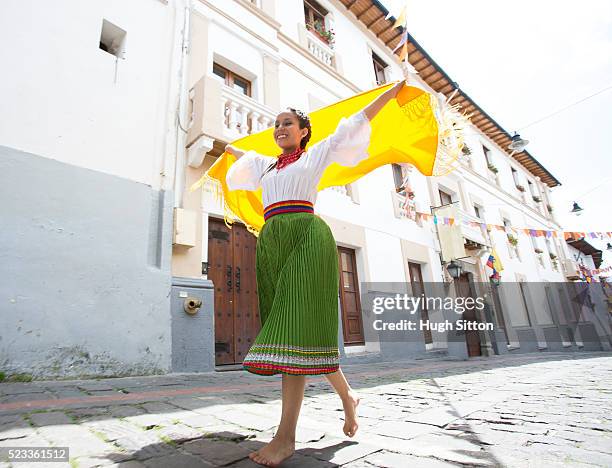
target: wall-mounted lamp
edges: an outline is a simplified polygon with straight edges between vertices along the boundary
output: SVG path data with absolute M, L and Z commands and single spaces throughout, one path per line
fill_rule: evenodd
M 462 268 L 460 264 L 454 260 L 451 260 L 447 267 L 446 267 L 448 272 L 453 279 L 457 279 L 461 274 L 461 272 Z

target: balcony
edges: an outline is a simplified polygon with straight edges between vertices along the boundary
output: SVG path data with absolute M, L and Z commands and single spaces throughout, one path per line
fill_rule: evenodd
M 456 203 L 438 208 L 434 212 L 437 218 L 437 228 L 444 261 L 465 257 L 470 255 L 472 251 L 476 251 L 486 247 L 490 247 L 486 233 L 486 228 L 480 226 L 484 221 L 470 214 L 459 209 Z M 453 218 L 455 222 L 451 225 L 444 224 L 444 218 Z
M 417 210 L 417 206 L 414 200 L 407 200 L 405 196 L 398 193 L 394 190 L 389 193 L 391 193 L 393 204 L 394 210 L 394 214 L 396 218 L 404 219 L 408 219 L 415 222 L 418 226 L 422 226 L 422 220 L 416 216 Z
M 562 262 L 562 266 L 563 272 L 565 276 L 568 280 L 577 280 L 581 278 L 578 272 L 579 268 L 576 262 L 570 259 L 564 259 Z
M 330 67 L 335 68 L 335 53 L 333 49 L 314 33 L 304 27 L 300 30 L 302 46 L 306 47 L 310 53 L 312 55 L 319 61 L 325 65 Z
M 273 111 L 254 99 L 227 86 L 222 85 L 221 94 L 221 105 L 223 120 L 223 130 L 229 141 L 245 136 L 252 133 L 256 133 L 267 128 L 271 127 L 276 117 Z
M 191 119 L 188 131 L 187 147 L 191 147 L 200 139 L 211 139 L 226 142 L 230 142 L 247 135 L 261 131 L 272 126 L 276 117 L 276 112 L 262 103 L 227 86 L 211 76 L 203 76 L 190 91 Z

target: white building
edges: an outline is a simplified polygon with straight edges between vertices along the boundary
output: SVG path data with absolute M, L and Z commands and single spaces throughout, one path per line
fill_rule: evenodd
M 176 111 L 182 91 L 178 72 L 185 64 L 182 52 L 185 13 L 183 1 L 136 0 L 43 2 L 32 0 L 9 0 L 0 3 L 1 59 L 4 65 L 0 80 L 2 111 L 0 115 L 0 279 L 0 365 L 6 374 L 21 372 L 42 376 L 65 375 L 96 375 L 167 372 L 170 368 L 171 350 L 170 303 L 169 297 L 174 169 L 177 148 L 184 147 L 176 120 Z
M 3 282 L 0 287 L 3 306 L 0 357 L 9 371 L 48 375 L 118 374 L 191 370 L 204 371 L 241 362 L 259 328 L 255 271 L 255 237 L 237 222 L 230 230 L 223 222 L 221 207 L 207 186 L 192 193 L 188 189 L 234 139 L 270 126 L 278 112 L 288 105 L 310 111 L 403 76 L 393 49 L 401 34 L 380 3 L 373 0 L 155 0 L 88 2 L 65 1 L 51 4 L 10 1 L 0 6 L 0 26 L 13 45 L 2 49 L 3 62 L 15 65 L 1 79 L 5 109 L 0 121 L 2 217 L 8 227 L 2 233 Z M 466 294 L 479 294 L 490 273 L 484 265 L 493 246 L 503 262 L 502 282 L 564 282 L 566 253 L 559 239 L 533 238 L 519 232 L 517 248 L 510 247 L 506 233 L 457 224 L 448 240 L 431 222 L 413 218 L 414 211 L 518 228 L 559 230 L 549 205 L 549 190 L 559 182 L 527 152 L 509 156 L 510 135 L 459 89 L 453 99 L 474 115 L 467 142 L 472 154 L 456 171 L 440 178 L 426 178 L 408 166 L 384 165 L 350 186 L 330 188 L 320 193 L 316 210 L 329 224 L 337 241 L 341 274 L 339 309 L 344 354 L 351 359 L 403 358 L 437 351 L 462 356 L 547 349 L 547 338 L 556 325 L 553 306 L 545 310 L 526 299 L 522 310 L 506 304 L 502 293 L 499 308 L 489 296 L 499 327 L 492 335 L 476 333 L 451 346 L 444 334 L 417 333 L 404 343 L 386 342 L 372 328 L 373 313 L 362 301 L 362 295 L 390 283 L 405 283 L 413 293 L 426 292 L 428 285 L 450 279 L 444 264 L 453 257 L 464 267 L 454 289 Z M 410 61 L 419 73 L 410 77 L 414 84 L 449 97 L 457 86 L 411 37 Z M 411 216 L 402 208 L 407 190 L 415 193 Z M 421 313 L 435 322 L 443 317 L 436 310 Z

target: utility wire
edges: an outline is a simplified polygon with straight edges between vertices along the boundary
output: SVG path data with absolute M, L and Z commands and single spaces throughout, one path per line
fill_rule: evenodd
M 516 130 L 517 132 L 523 130 L 527 128 L 562 112 L 593 97 L 594 97 L 608 90 L 612 89 L 612 85 L 611 85 L 597 92 L 579 100 L 560 109 L 550 114 L 535 121 Z

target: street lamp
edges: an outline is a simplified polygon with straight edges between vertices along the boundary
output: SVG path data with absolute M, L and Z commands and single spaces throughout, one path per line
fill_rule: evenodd
M 447 270 L 450 275 L 453 279 L 457 279 L 460 276 L 462 268 L 460 264 L 454 260 L 451 260 L 449 264 L 447 266 Z
M 571 211 L 571 213 L 576 215 L 579 216 L 583 210 L 578 204 L 577 202 L 573 202 L 573 207 Z
M 525 148 L 529 143 L 529 141 L 527 140 L 522 139 L 519 134 L 515 132 L 513 136 L 511 138 L 511 142 L 508 147 L 511 150 L 515 152 L 520 152 L 524 150 Z

